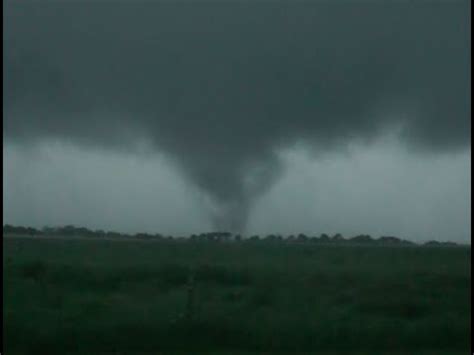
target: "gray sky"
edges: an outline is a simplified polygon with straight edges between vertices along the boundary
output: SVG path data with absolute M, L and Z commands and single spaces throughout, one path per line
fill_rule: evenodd
M 66 2 L 4 1 L 4 211 L 4 221 L 38 225 L 70 223 L 121 230 L 156 230 L 172 234 L 218 228 L 264 232 L 323 232 L 395 234 L 413 239 L 436 238 L 468 241 L 470 233 L 470 1 L 443 1 L 225 2 Z

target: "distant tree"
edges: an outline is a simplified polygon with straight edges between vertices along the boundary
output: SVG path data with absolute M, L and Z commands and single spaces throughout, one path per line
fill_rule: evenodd
M 309 239 L 308 238 L 305 234 L 300 233 L 297 237 L 298 238 L 296 238 L 298 242 L 305 242 Z
M 42 233 L 45 235 L 55 235 L 57 232 L 57 228 L 46 226 L 42 228 Z
M 232 237 L 232 233 L 228 232 L 222 232 L 220 235 L 220 239 L 224 241 L 230 241 Z
M 136 238 L 141 239 L 145 239 L 145 240 L 153 238 L 152 237 L 152 235 L 145 233 L 138 233 L 133 236 Z
M 423 244 L 425 246 L 441 246 L 442 244 L 440 242 L 432 240 L 433 241 L 429 241 Z
M 270 242 L 274 242 L 276 240 L 276 236 L 272 234 L 270 234 L 266 236 L 263 239 L 266 241 Z
M 242 239 L 241 235 L 237 234 L 238 235 L 235 235 L 234 239 L 237 243 L 238 242 L 242 241 Z
M 81 228 L 76 228 L 74 234 L 77 235 L 88 237 L 93 236 L 93 232 L 90 230 L 84 227 L 79 227 Z
M 209 232 L 211 233 L 206 233 L 206 240 L 213 242 L 218 241 L 219 237 L 218 239 L 219 233 L 213 232 Z
M 74 225 L 67 225 L 60 228 L 59 228 L 58 232 L 63 235 L 66 236 L 72 236 L 76 234 L 76 229 Z
M 24 232 L 24 228 L 19 226 L 6 225 L 3 229 L 3 232 L 8 234 L 23 234 Z
M 339 242 L 344 241 L 344 237 L 339 233 L 335 234 L 332 238 L 332 241 Z
M 319 240 L 322 242 L 326 242 L 330 241 L 330 239 L 328 235 L 324 233 L 320 235 Z
M 448 242 L 444 242 L 440 243 L 443 245 L 441 246 L 450 247 L 455 247 L 460 246 L 457 243 L 453 242 L 446 241 Z
M 123 234 L 117 232 L 111 231 L 109 231 L 105 233 L 105 236 L 109 238 L 120 238 L 124 236 Z
M 400 244 L 402 241 L 398 238 L 391 236 L 381 236 L 377 241 L 382 244 Z
M 34 228 L 30 227 L 27 227 L 26 230 L 26 234 L 31 236 L 35 235 L 39 235 L 40 233 L 39 231 Z
M 3 226 L 3 233 L 6 234 L 27 235 L 33 236 L 34 235 L 40 235 L 42 231 L 35 229 L 37 228 L 32 227 L 14 226 L 7 224 Z
M 350 239 L 351 242 L 362 243 L 370 243 L 374 242 L 374 241 L 370 235 L 359 235 Z
M 106 234 L 103 230 L 95 230 L 94 233 L 94 237 L 105 237 L 105 233 Z
M 6 234 L 13 234 L 15 230 L 15 228 L 11 225 L 7 224 L 3 226 L 3 233 Z

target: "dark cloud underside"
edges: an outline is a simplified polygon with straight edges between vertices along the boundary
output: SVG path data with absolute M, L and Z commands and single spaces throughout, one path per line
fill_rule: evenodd
M 279 174 L 280 166 L 275 153 L 282 147 L 301 141 L 319 151 L 325 151 L 355 139 L 371 139 L 386 127 L 401 126 L 403 139 L 414 147 L 435 152 L 462 148 L 470 145 L 470 2 L 466 1 L 264 2 L 201 3 L 179 2 L 8 2 L 4 3 L 4 124 L 4 137 L 19 141 L 54 138 L 100 147 L 126 148 L 138 139 L 149 139 L 157 149 L 168 153 L 188 177 L 222 206 L 222 216 L 216 216 L 216 224 L 235 229 L 244 225 L 251 200 L 269 187 Z

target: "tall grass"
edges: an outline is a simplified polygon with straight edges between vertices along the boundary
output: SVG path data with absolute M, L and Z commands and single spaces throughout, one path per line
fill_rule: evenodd
M 470 342 L 470 248 L 372 247 L 337 247 L 286 245 L 189 243 L 82 240 L 60 240 L 4 238 L 4 349 L 6 353 L 45 354 L 86 353 L 152 353 L 180 351 L 185 353 L 238 351 L 308 353 L 326 351 L 378 353 L 389 351 L 420 353 L 424 351 L 469 351 Z M 191 297 L 189 291 L 190 269 L 193 277 Z

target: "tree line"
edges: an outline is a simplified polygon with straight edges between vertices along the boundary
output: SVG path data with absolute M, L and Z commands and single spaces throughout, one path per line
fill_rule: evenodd
M 269 234 L 264 236 L 256 235 L 245 237 L 239 234 L 235 234 L 228 232 L 211 232 L 196 234 L 192 234 L 189 236 L 179 236 L 163 235 L 159 233 L 152 234 L 148 233 L 137 233 L 133 234 L 114 232 L 116 231 L 93 230 L 83 227 L 78 227 L 71 225 L 56 227 L 44 227 L 40 229 L 32 227 L 16 226 L 5 224 L 3 230 L 3 235 L 42 236 L 75 237 L 108 238 L 130 238 L 146 240 L 163 240 L 213 242 L 258 242 L 281 243 L 309 243 L 332 244 L 351 244 L 374 245 L 418 245 L 417 243 L 393 236 L 382 236 L 375 238 L 369 235 L 362 234 L 347 238 L 338 233 L 332 236 L 324 233 L 318 236 L 310 236 L 303 234 L 283 236 L 278 234 Z M 455 246 L 458 244 L 451 242 L 428 241 L 422 244 L 426 246 Z

